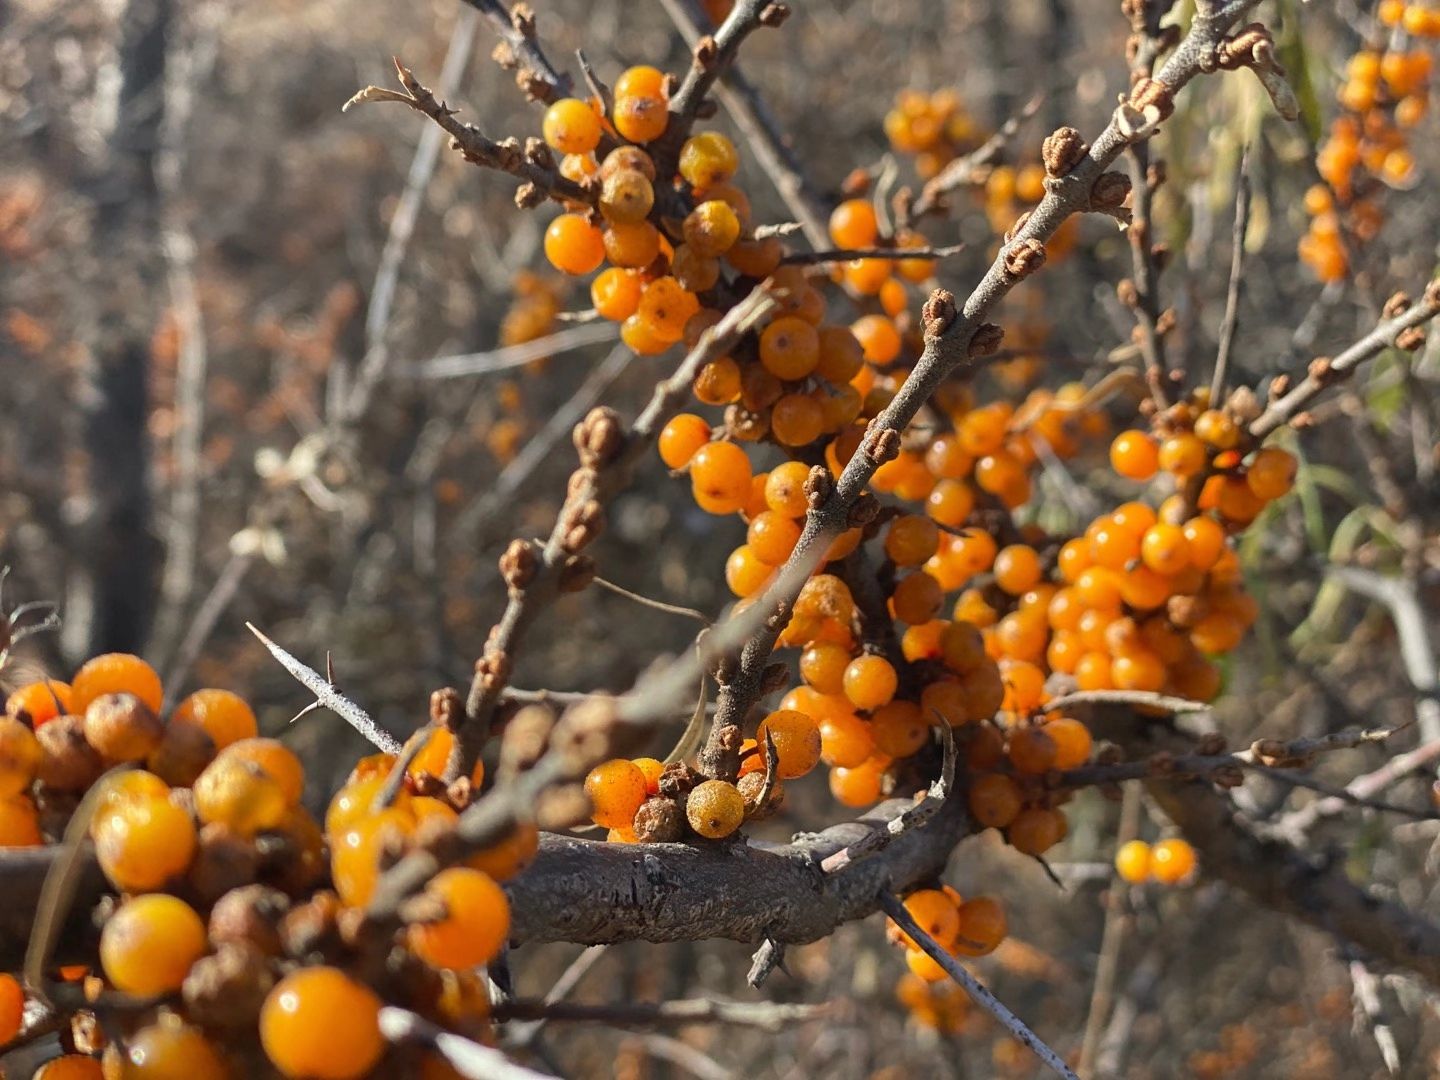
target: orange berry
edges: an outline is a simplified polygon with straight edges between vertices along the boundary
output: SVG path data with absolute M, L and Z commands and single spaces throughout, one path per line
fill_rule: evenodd
M 1006 828 L 1021 810 L 1022 802 L 1020 790 L 1015 780 L 1007 775 L 999 773 L 987 773 L 974 777 L 967 794 L 967 803 L 975 822 L 983 827 Z
M 23 1027 L 25 996 L 24 988 L 14 976 L 0 972 L 0 1047 L 13 1040 Z
M 672 469 L 680 469 L 686 466 L 698 451 L 710 441 L 711 428 L 708 422 L 696 414 L 682 413 L 672 418 L 663 428 L 657 442 L 658 451 L 664 464 Z
M 213 741 L 217 750 L 223 749 L 232 743 L 245 738 L 252 738 L 258 736 L 258 725 L 254 713 L 244 700 L 230 691 L 217 689 L 202 689 L 191 694 L 176 707 L 170 719 L 170 725 L 192 725 L 203 729 Z
M 649 356 L 658 355 L 666 351 L 674 342 L 663 337 L 656 333 L 652 325 L 642 320 L 638 312 L 624 320 L 621 325 L 621 341 L 639 356 Z
M 1141 545 L 1141 557 L 1146 566 L 1158 574 L 1169 576 L 1177 574 L 1192 564 L 1189 546 L 1182 527 L 1161 523 L 1150 527 L 1145 533 Z
M 709 442 L 695 452 L 689 463 L 692 488 L 702 508 L 713 513 L 734 513 L 746 503 L 750 492 L 751 470 L 749 458 L 743 449 L 733 443 Z
M 771 416 L 771 433 L 780 444 L 794 447 L 810 445 L 820 437 L 824 428 L 824 413 L 821 405 L 809 396 L 797 393 L 784 395 L 773 406 Z
M 856 339 L 860 342 L 865 359 L 871 363 L 882 367 L 893 363 L 900 355 L 902 342 L 899 332 L 892 321 L 884 315 L 872 314 L 862 316 L 851 325 L 851 330 Z
M 377 1021 L 382 1002 L 373 991 L 334 967 L 316 966 L 293 971 L 273 987 L 262 1005 L 259 1020 L 260 1041 L 269 1060 L 285 1077 L 321 1080 L 359 1080 L 379 1062 L 386 1048 Z
M 960 927 L 959 905 L 948 895 L 939 889 L 923 889 L 912 893 L 904 899 L 904 907 L 922 930 L 943 948 L 949 949 Z M 901 939 L 911 949 L 919 947 L 908 935 L 901 932 Z
M 765 484 L 765 502 L 769 509 L 791 518 L 803 517 L 807 513 L 808 503 L 803 487 L 811 469 L 802 462 L 791 461 L 777 466 L 768 474 Z
M 509 880 L 533 860 L 539 848 L 539 832 L 535 824 L 518 824 L 510 834 L 492 847 L 467 858 L 465 865 L 484 872 L 496 881 L 501 882 Z M 641 759 L 635 763 L 646 777 L 648 790 L 650 771 L 641 762 L 654 759 Z
M 892 665 L 883 657 L 872 655 L 863 655 L 851 661 L 844 673 L 844 694 L 859 709 L 867 710 L 876 708 L 889 702 L 893 697 L 898 685 L 898 677 Z
M 889 757 L 898 758 L 909 757 L 921 749 L 930 739 L 930 725 L 919 706 L 910 701 L 893 701 L 874 710 L 871 719 L 871 734 L 877 749 Z
M 577 213 L 566 213 L 558 216 L 549 224 L 544 237 L 544 249 L 547 258 L 556 269 L 574 275 L 587 274 L 599 267 L 605 256 L 602 233 L 583 216 Z
M 1210 409 L 1201 413 L 1196 419 L 1194 428 L 1196 436 L 1217 450 L 1231 450 L 1239 443 L 1241 432 L 1235 421 L 1225 413 L 1215 409 Z
M 818 725 L 811 716 L 795 710 L 781 710 L 772 713 L 762 722 L 756 736 L 757 744 L 763 745 L 767 734 L 773 739 L 777 758 L 777 772 L 781 779 L 793 779 L 808 774 L 820 760 L 822 741 Z
M 1130 884 L 1141 884 L 1150 877 L 1151 855 L 1150 845 L 1140 840 L 1131 840 L 1119 847 L 1116 852 L 1114 863 L 1117 874 L 1124 881 Z
M 897 583 L 890 599 L 890 611 L 898 621 L 912 625 L 916 625 L 930 621 L 939 613 L 944 601 L 944 593 L 938 581 L 924 570 L 917 570 L 900 579 Z
M 1192 846 L 1181 838 L 1161 840 L 1152 847 L 1150 854 L 1150 873 L 1155 880 L 1163 884 L 1173 885 L 1179 883 L 1191 875 L 1197 864 L 1196 854 Z
M 1093 744 L 1093 740 L 1090 731 L 1081 721 L 1067 717 L 1059 717 L 1044 724 L 1042 729 L 1055 745 L 1054 768 L 1064 770 L 1076 768 L 1086 763 L 1089 759 Z
M 450 867 L 433 877 L 424 889 L 425 896 L 442 904 L 446 915 L 436 920 L 413 923 L 408 928 L 407 938 L 410 949 L 434 967 L 462 970 L 488 963 L 498 956 L 509 935 L 511 908 L 504 892 L 488 874 L 468 867 Z
M 761 362 L 766 369 L 782 380 L 790 381 L 802 379 L 816 369 L 820 354 L 820 337 L 816 328 L 804 320 L 793 316 L 786 316 L 773 320 L 760 335 L 759 352 Z
M 637 311 L 642 290 L 642 284 L 638 275 L 619 267 L 612 267 L 599 274 L 591 284 L 591 298 L 596 311 L 604 318 L 616 322 L 623 321 Z
M 921 515 L 909 514 L 895 518 L 887 529 L 884 545 L 887 556 L 899 567 L 919 566 L 936 553 L 939 542 L 939 531 L 934 522 Z
M 687 290 L 673 277 L 660 277 L 650 282 L 643 290 L 636 316 L 648 326 L 656 336 L 668 342 L 678 341 L 682 338 L 686 324 L 701 308 L 695 295 Z
M 107 920 L 102 930 L 99 948 L 101 965 L 109 982 L 122 992 L 138 995 L 154 995 L 178 990 L 195 961 L 205 952 L 207 945 L 205 925 L 194 909 L 177 897 L 151 892 L 126 901 Z
M 38 811 L 34 803 L 25 795 L 0 796 L 0 849 L 34 847 L 40 846 L 44 841 L 39 825 Z
M 850 769 L 860 766 L 875 752 L 875 741 L 869 725 L 853 713 L 846 712 L 827 715 L 821 721 L 819 727 L 821 739 L 821 759 L 828 765 Z
M 1057 809 L 1038 807 L 1028 807 L 1021 811 L 1006 830 L 1006 837 L 1011 846 L 1024 855 L 1040 856 L 1063 840 L 1068 830 L 1066 819 L 1063 813 Z
M 1148 650 L 1140 649 L 1121 655 L 1112 657 L 1110 675 L 1115 688 L 1125 690 L 1158 691 L 1164 687 L 1166 679 L 1166 667 L 1160 659 Z
M 881 798 L 884 772 L 888 765 L 873 757 L 856 767 L 832 767 L 829 778 L 829 787 L 833 797 L 844 806 L 856 809 L 871 806 Z
M 1044 773 L 1053 767 L 1057 752 L 1056 744 L 1041 727 L 1026 727 L 1011 732 L 1007 748 L 1007 756 L 1017 773 L 1036 775 Z
M 906 951 L 906 963 L 910 973 L 927 983 L 937 983 L 949 978 L 945 968 L 926 953 L 918 949 L 913 948 Z
M 304 788 L 304 768 L 298 756 L 278 740 L 269 738 L 252 738 L 235 741 L 219 755 L 224 758 L 251 762 L 263 769 L 268 775 L 278 783 L 289 806 L 296 806 L 299 802 Z M 427 751 L 431 750 L 433 741 L 425 747 Z
M 31 1080 L 105 1080 L 101 1063 L 92 1056 L 71 1053 L 62 1055 L 52 1059 L 41 1066 L 32 1074 Z
M 585 791 L 592 804 L 592 819 L 596 824 L 609 828 L 621 828 L 631 826 L 636 812 L 647 796 L 647 783 L 644 773 L 631 761 L 617 758 L 602 763 L 591 770 L 585 779 Z
M 189 814 L 166 796 L 134 796 L 115 803 L 93 825 L 97 861 L 106 877 L 119 891 L 136 893 L 160 889 L 190 866 L 197 844 L 197 830 Z
M 397 800 L 396 805 L 376 812 L 367 805 L 365 813 L 342 831 L 326 830 L 330 837 L 331 879 L 342 903 L 350 907 L 362 907 L 368 904 L 379 878 L 381 856 L 388 850 L 399 850 L 413 831 L 415 822 L 407 803 Z
M 625 69 L 616 80 L 612 92 L 617 96 L 645 95 L 661 97 L 665 96 L 665 74 L 657 68 L 647 65 L 638 65 Z
M 774 511 L 767 510 L 752 518 L 747 535 L 747 546 L 759 561 L 769 566 L 779 566 L 788 559 L 801 535 L 801 527 L 795 520 Z
M 875 246 L 878 239 L 878 220 L 872 203 L 866 199 L 853 198 L 841 202 L 832 212 L 829 222 L 830 237 L 837 247 L 849 249 L 865 249 Z
M 616 93 L 611 118 L 616 129 L 623 138 L 635 143 L 650 142 L 660 137 L 668 125 L 668 112 L 665 100 L 661 96 L 650 94 L 623 94 Z
M 994 898 L 982 896 L 965 900 L 959 907 L 960 926 L 956 937 L 955 952 L 967 956 L 983 956 L 993 951 L 1008 933 L 1008 923 L 1002 906 Z
M 138 657 L 130 654 L 110 653 L 95 657 L 85 663 L 76 674 L 71 686 L 71 703 L 73 714 L 82 716 L 92 701 L 105 694 L 130 693 L 137 697 L 153 712 L 158 714 L 163 700 L 163 692 L 159 676 L 150 665 Z
M 664 763 L 654 758 L 645 757 L 631 760 L 645 777 L 647 795 L 658 795 L 658 782 L 665 768 Z
M 575 98 L 563 98 L 549 105 L 542 123 L 542 134 L 547 144 L 563 154 L 584 154 L 594 150 L 599 143 L 602 133 L 600 119 L 588 103 Z
M 1159 446 L 1157 460 L 1159 468 L 1183 479 L 1198 475 L 1206 466 L 1207 454 L 1204 442 L 1193 434 L 1184 433 L 1167 437 Z
M 39 773 L 45 755 L 40 742 L 31 728 L 17 719 L 8 716 L 0 718 L 0 799 L 19 795 L 27 791 Z
M 1252 492 L 1260 499 L 1271 501 L 1284 495 L 1293 487 L 1297 466 L 1295 458 L 1285 450 L 1268 446 L 1256 452 L 1247 469 L 1246 481 Z
M 280 782 L 255 762 L 218 756 L 200 775 L 193 788 L 195 812 L 200 821 L 207 824 L 221 824 L 245 838 L 275 828 L 284 820 L 291 805 Z
M 682 227 L 685 244 L 700 256 L 713 257 L 723 254 L 738 240 L 741 229 L 740 221 L 733 209 L 722 200 L 711 199 L 701 203 L 685 218 Z
M 1111 466 L 1118 475 L 1139 481 L 1148 480 L 1158 469 L 1158 447 L 1150 436 L 1138 430 L 1128 430 L 1115 437 L 1110 449 Z
M 102 1071 L 107 1080 L 196 1080 L 226 1080 L 231 1074 L 215 1046 L 201 1029 L 184 1024 L 172 1015 L 167 1014 L 127 1036 L 123 1043 L 113 1043 L 107 1048 Z
M 698 785 L 691 791 L 686 800 L 686 815 L 692 829 L 699 835 L 713 839 L 718 839 L 728 836 L 737 830 L 743 822 L 745 809 L 743 797 L 734 785 L 720 780 L 707 780 Z
M 25 685 L 14 691 L 5 702 L 5 714 L 17 718 L 28 718 L 31 727 L 37 729 L 57 716 L 74 714 L 73 695 L 69 684 L 58 680 L 46 679 Z
M 760 592 L 768 582 L 774 570 L 773 566 L 762 561 L 747 543 L 735 549 L 727 559 L 725 567 L 725 574 L 727 585 L 736 596 L 742 598 L 753 596 Z
M 739 161 L 738 153 L 732 141 L 720 132 L 702 132 L 687 139 L 681 149 L 678 165 L 679 174 L 694 188 L 706 189 L 729 180 L 738 169 Z
M 1033 548 L 1026 545 L 1009 545 L 997 553 L 993 565 L 996 583 L 1001 589 L 1013 596 L 1021 595 L 1031 589 L 1041 578 L 1042 570 L 1038 554 Z

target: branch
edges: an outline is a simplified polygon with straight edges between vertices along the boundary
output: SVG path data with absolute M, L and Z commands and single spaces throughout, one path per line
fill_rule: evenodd
M 792 252 L 782 257 L 781 263 L 787 265 L 819 265 L 878 258 L 907 260 L 911 259 L 932 260 L 950 257 L 967 249 L 965 243 L 941 247 L 845 249 L 832 249 L 807 252 Z
M 785 1004 L 765 1002 L 739 1002 L 695 999 L 655 1002 L 621 1002 L 601 1004 L 588 1004 L 557 1001 L 516 1000 L 495 1006 L 490 1016 L 497 1021 L 511 1020 L 593 1022 L 622 1027 L 716 1023 L 758 1028 L 775 1033 L 792 1024 L 822 1017 L 831 1011 L 830 1005 Z
M 924 308 L 925 349 L 889 406 L 872 421 L 861 444 L 835 485 L 811 506 L 802 536 L 785 567 L 754 606 L 775 616 L 742 649 L 737 672 L 721 687 L 714 730 L 742 725 L 761 688 L 763 672 L 805 575 L 840 533 L 859 522 L 851 520 L 852 507 L 863 516 L 865 507 L 855 505 L 876 469 L 899 453 L 900 435 L 950 372 L 999 345 L 1001 331 L 982 320 L 1013 288 L 1043 263 L 1044 243 L 1071 214 L 1093 208 L 1096 183 L 1125 148 L 1152 136 L 1173 105 L 1173 94 L 1213 62 L 1226 28 L 1256 5 L 1259 0 L 1231 0 L 1213 18 L 1196 17 L 1187 36 L 1152 83 L 1139 85 L 1128 102 L 1120 105 L 1108 126 L 1086 151 L 1074 129 L 1061 129 L 1047 144 L 1052 166 L 1045 197 L 1014 229 L 984 277 L 958 311 L 949 294 L 938 290 Z M 735 750 L 707 746 L 715 768 L 732 776 L 738 767 Z
M 516 71 L 516 83 L 532 99 L 547 104 L 571 94 L 572 82 L 570 76 L 555 69 L 538 45 L 534 14 L 525 3 L 517 3 L 509 13 L 498 0 L 462 0 L 484 15 L 501 39 L 493 57 L 504 68 Z
M 1249 177 L 1250 152 L 1247 145 L 1236 172 L 1236 200 L 1232 231 L 1232 250 L 1226 304 L 1219 334 L 1216 360 L 1211 385 L 1211 401 L 1218 403 L 1223 400 L 1233 342 L 1238 322 L 1238 312 L 1245 252 L 1245 237 L 1250 216 L 1251 196 Z
M 984 143 L 969 153 L 953 160 L 923 186 L 919 195 L 909 207 L 902 225 L 943 209 L 949 194 L 976 181 L 989 166 L 999 159 L 1023 123 L 1038 112 L 1046 99 L 1042 93 L 1031 98 L 1017 115 L 1011 117 Z
M 1320 358 L 1312 362 L 1304 380 L 1269 404 L 1265 410 L 1249 427 L 1250 437 L 1258 442 L 1283 425 L 1290 422 L 1324 390 L 1347 377 L 1363 363 L 1377 356 L 1387 348 L 1400 345 L 1399 339 L 1408 331 L 1418 327 L 1440 315 L 1440 278 L 1428 283 L 1420 303 L 1380 321 L 1373 330 L 1333 359 Z

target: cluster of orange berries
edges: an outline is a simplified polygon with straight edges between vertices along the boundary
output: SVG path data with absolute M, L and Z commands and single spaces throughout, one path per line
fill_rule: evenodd
M 1169 838 L 1150 844 L 1141 840 L 1132 840 L 1120 846 L 1115 855 L 1114 864 L 1118 876 L 1127 883 L 1136 885 L 1151 881 L 1166 885 L 1177 885 L 1191 878 L 1197 866 L 1197 856 L 1192 846 L 1183 839 Z
M 510 905 L 499 883 L 518 872 L 538 850 L 535 828 L 519 828 L 500 844 L 434 876 L 405 922 L 384 973 L 358 974 L 360 917 L 384 868 L 453 823 L 484 775 L 446 786 L 440 780 L 455 737 L 445 726 L 428 728 L 402 776 L 391 778 L 398 755 L 379 754 L 363 759 L 329 805 L 322 829 L 301 804 L 305 771 L 296 755 L 277 740 L 259 737 L 254 713 L 243 699 L 225 690 L 197 690 L 161 721 L 162 681 L 141 658 L 109 653 L 85 663 L 70 684 L 46 679 L 12 693 L 0 722 L 0 847 L 34 846 L 59 836 L 73 813 L 85 811 L 98 865 L 119 899 L 105 901 L 96 974 L 84 974 L 91 995 L 110 989 L 138 997 L 165 996 L 166 1007 L 140 1012 L 123 1028 L 70 1039 L 78 1050 L 44 1067 L 41 1077 L 211 1078 L 238 1075 L 227 1062 L 258 1051 L 283 1076 L 344 1079 L 369 1075 L 388 1051 L 377 1024 L 382 999 L 403 1003 L 452 1030 L 487 1038 L 488 995 L 474 969 L 495 959 L 509 937 Z M 20 1032 L 25 992 L 14 977 L 0 975 L 0 1047 Z
M 994 897 L 980 896 L 966 899 L 948 885 L 912 891 L 904 900 L 904 906 L 917 925 L 950 955 L 957 958 L 974 958 L 987 955 L 995 950 L 1008 934 L 1008 922 L 1002 905 Z M 906 964 L 910 973 L 928 985 L 949 979 L 944 968 L 928 954 L 892 920 L 886 919 L 886 935 L 890 942 L 904 949 Z
M 1405 38 L 1440 38 L 1440 9 L 1393 0 L 1384 0 L 1377 9 L 1379 20 L 1395 34 L 1382 47 L 1362 49 L 1351 57 L 1336 97 L 1342 108 L 1317 154 L 1316 165 L 1324 183 L 1313 186 L 1305 195 L 1304 206 L 1311 223 L 1298 245 L 1299 258 L 1324 282 L 1342 279 L 1349 269 L 1342 236 L 1343 229 L 1361 244 L 1376 236 L 1384 220 L 1377 198 L 1385 187 L 1405 187 L 1415 182 L 1416 166 L 1409 135 L 1426 115 L 1433 57 L 1427 49 L 1405 44 Z
M 949 87 L 927 93 L 912 89 L 902 90 L 884 119 L 884 131 L 893 149 L 899 153 L 914 155 L 917 172 L 923 180 L 933 177 L 953 158 L 974 148 L 983 134 L 978 125 L 965 109 L 958 93 Z

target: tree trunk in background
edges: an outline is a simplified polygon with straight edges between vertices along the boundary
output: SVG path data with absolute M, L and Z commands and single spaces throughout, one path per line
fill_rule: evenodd
M 158 545 L 152 529 L 148 485 L 149 445 L 148 418 L 150 341 L 158 318 L 164 281 L 155 165 L 163 116 L 166 45 L 172 14 L 172 0 L 131 0 L 120 22 L 118 103 L 105 162 L 91 189 L 96 211 L 92 265 L 96 268 L 89 290 L 89 361 L 81 403 L 85 412 L 84 441 L 89 467 L 89 501 L 83 527 L 85 560 L 75 567 L 66 646 L 73 654 L 139 650 L 153 614 Z

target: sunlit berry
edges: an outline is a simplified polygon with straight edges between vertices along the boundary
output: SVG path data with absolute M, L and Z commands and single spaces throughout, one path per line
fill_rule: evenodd
M 97 861 L 102 871 L 116 888 L 126 892 L 144 892 L 158 889 L 188 869 L 197 846 L 197 830 L 189 814 L 163 794 L 127 798 L 111 804 L 93 826 Z
M 445 913 L 442 917 L 411 924 L 406 939 L 414 952 L 433 966 L 454 969 L 467 969 L 488 963 L 498 956 L 509 935 L 510 909 L 505 893 L 488 874 L 468 867 L 452 867 L 437 874 L 426 886 L 424 895 L 442 905 Z
M 616 758 L 598 765 L 590 771 L 585 780 L 585 789 L 592 805 L 592 821 L 607 828 L 627 827 L 633 822 L 634 816 L 647 794 L 646 777 L 631 760 Z
M 1191 845 L 1182 839 L 1172 838 L 1157 842 L 1150 850 L 1150 874 L 1155 880 L 1164 884 L 1177 884 L 1189 877 L 1195 870 L 1197 863 L 1196 853 Z
M 668 125 L 668 113 L 665 99 L 657 94 L 617 94 L 615 99 L 611 117 L 613 124 L 620 135 L 631 142 L 642 143 L 650 142 L 660 137 Z
M 206 928 L 199 915 L 184 901 L 166 894 L 150 893 L 127 900 L 107 920 L 102 930 L 99 948 L 100 961 L 108 981 L 122 992 L 138 995 L 153 995 L 177 990 L 194 963 L 206 951 Z
M 1064 839 L 1067 832 L 1067 822 L 1062 812 L 1056 809 L 1041 807 L 1028 807 L 1019 812 L 1006 831 L 1006 840 L 1021 854 L 1040 856 Z
M 861 345 L 864 358 L 871 363 L 881 367 L 891 364 L 899 357 L 902 347 L 902 341 L 898 330 L 892 320 L 883 315 L 872 314 L 862 316 L 851 325 L 850 330 Z
M 997 773 L 987 773 L 974 777 L 967 793 L 967 802 L 970 812 L 976 823 L 983 827 L 1006 828 L 1022 808 L 1022 797 L 1016 781 L 1008 775 Z
M 281 783 L 255 762 L 241 759 L 227 759 L 221 756 L 209 765 L 196 781 L 193 789 L 195 812 L 201 822 L 220 824 L 244 837 L 275 827 L 284 819 L 291 804 Z
M 704 189 L 729 180 L 738 169 L 739 161 L 738 153 L 732 141 L 722 133 L 710 131 L 691 136 L 682 146 L 678 163 L 678 170 L 682 177 L 695 188 Z
M 992 897 L 981 896 L 965 900 L 959 907 L 960 923 L 954 946 L 957 953 L 968 956 L 983 956 L 993 951 L 1008 933 L 1008 923 L 1002 905 Z
M 1148 480 L 1158 470 L 1158 448 L 1151 436 L 1136 430 L 1129 430 L 1117 435 L 1110 448 L 1110 461 L 1115 472 L 1121 476 L 1135 480 Z
M 266 997 L 259 1016 L 260 1043 L 271 1062 L 286 1078 L 323 1080 L 358 1080 L 378 1063 L 386 1048 L 377 1023 L 382 1002 L 374 992 L 335 967 L 303 967 L 280 980 Z
M 542 123 L 542 133 L 545 140 L 551 147 L 564 154 L 584 154 L 594 150 L 600 140 L 602 132 L 600 119 L 588 103 L 574 98 L 563 98 L 549 105 Z
M 743 822 L 745 809 L 743 797 L 733 784 L 719 780 L 707 780 L 696 786 L 686 798 L 686 815 L 692 829 L 699 835 L 712 839 L 718 839 L 728 836 L 737 830 Z
M 38 775 L 44 756 L 41 744 L 31 727 L 11 716 L 0 717 L 0 798 L 15 796 L 27 791 Z
M 893 697 L 898 685 L 898 679 L 894 668 L 884 657 L 873 655 L 863 655 L 850 662 L 845 671 L 843 682 L 845 696 L 859 709 L 874 709 L 889 702 Z
M 27 720 L 32 728 L 37 728 L 60 715 L 74 714 L 73 695 L 69 684 L 58 680 L 46 679 L 20 686 L 5 701 L 4 711 L 7 716 Z
M 170 719 L 170 725 L 193 725 L 202 728 L 212 739 L 218 751 L 240 739 L 256 737 L 259 732 L 255 714 L 244 700 L 230 691 L 218 689 L 202 689 L 191 694 L 176 707 Z

